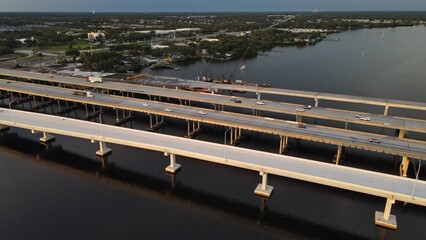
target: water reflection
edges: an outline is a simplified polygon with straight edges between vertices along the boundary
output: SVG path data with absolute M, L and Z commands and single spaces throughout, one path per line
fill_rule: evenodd
M 223 218 L 248 228 L 255 228 L 272 237 L 291 236 L 295 239 L 308 237 L 318 239 L 329 239 L 329 236 L 333 236 L 337 239 L 370 239 L 367 237 L 344 231 L 304 219 L 298 216 L 289 216 L 276 211 L 269 211 L 267 205 L 267 199 L 259 198 L 259 205 L 256 206 L 226 198 L 215 194 L 186 186 L 178 181 L 180 175 L 170 175 L 170 181 L 163 180 L 137 172 L 119 167 L 114 164 L 108 164 L 108 157 L 89 158 L 63 149 L 60 145 L 43 144 L 21 137 L 15 133 L 6 133 L 0 140 L 0 152 L 27 161 L 35 161 L 45 167 L 79 176 L 89 177 L 91 181 L 97 181 L 112 187 L 134 194 L 166 202 L 172 205 L 177 205 L 185 209 L 188 208 L 195 209 L 201 214 L 213 217 Z

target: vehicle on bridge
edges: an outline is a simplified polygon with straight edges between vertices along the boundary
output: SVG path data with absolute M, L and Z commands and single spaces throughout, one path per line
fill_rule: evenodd
M 77 90 L 72 93 L 75 95 L 84 96 L 88 97 L 92 97 L 93 99 L 94 95 L 93 92 L 89 91 Z
M 99 82 L 99 83 L 103 82 L 103 79 L 100 77 L 88 77 L 87 76 L 86 81 L 92 82 L 90 83 L 94 83 Z

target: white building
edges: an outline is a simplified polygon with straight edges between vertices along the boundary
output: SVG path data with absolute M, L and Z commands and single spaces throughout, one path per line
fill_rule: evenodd
M 97 37 L 102 36 L 100 37 L 105 37 L 105 34 L 99 30 L 96 32 L 90 32 L 86 35 L 88 35 L 88 40 L 93 41 L 91 40 L 95 40 Z

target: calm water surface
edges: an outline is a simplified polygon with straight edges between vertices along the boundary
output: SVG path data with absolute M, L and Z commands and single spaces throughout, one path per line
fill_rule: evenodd
M 164 170 L 169 160 L 161 154 L 127 147 L 112 145 L 113 154 L 106 159 L 94 157 L 97 145 L 86 141 L 60 136 L 51 145 L 45 146 L 39 143 L 36 136 L 27 131 L 13 129 L 0 137 L 0 239 L 265 239 L 426 239 L 426 208 L 396 203 L 391 211 L 398 219 L 398 230 L 392 231 L 374 226 L 374 210 L 383 210 L 385 203 L 383 199 L 278 177 L 270 176 L 269 183 L 275 187 L 272 197 L 268 201 L 254 196 L 253 191 L 260 179 L 258 173 L 180 157 L 176 160 L 182 165 L 182 170 L 175 176 L 165 175 Z M 254 82 L 269 82 L 275 87 L 426 102 L 424 92 L 426 88 L 426 27 L 411 28 L 370 29 L 346 32 L 329 36 L 330 40 L 337 38 L 341 41 L 324 41 L 316 45 L 303 48 L 275 48 L 265 56 L 260 56 L 254 59 L 221 63 L 196 63 L 181 67 L 180 71 L 161 71 L 156 74 L 171 75 L 193 79 L 209 68 L 217 79 L 232 73 L 236 78 Z M 344 165 L 397 174 L 399 160 L 389 156 L 348 149 Z M 315 143 L 291 141 L 290 155 L 330 162 L 335 152 L 334 147 Z M 278 145 L 278 138 L 247 132 L 240 146 L 274 152 Z M 205 129 L 198 139 L 216 142 L 223 142 L 225 128 L 210 126 Z M 169 124 L 158 132 L 181 136 L 185 134 L 186 126 L 184 122 L 168 120 Z M 134 128 L 146 130 L 148 119 L 141 114 L 133 124 Z M 105 113 L 105 122 L 112 123 L 114 115 Z M 238 68 L 243 64 L 247 66 L 244 72 Z M 278 101 L 280 97 L 264 96 Z M 421 177 L 425 178 L 425 170 L 423 166 Z M 420 113 L 410 113 L 423 118 Z M 107 160 L 108 166 L 103 165 Z

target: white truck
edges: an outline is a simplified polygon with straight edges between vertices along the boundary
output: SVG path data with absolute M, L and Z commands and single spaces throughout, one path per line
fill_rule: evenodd
M 94 95 L 91 91 L 77 90 L 72 94 L 76 95 L 89 97 L 93 98 L 94 96 Z
M 86 80 L 92 83 L 99 82 L 99 83 L 103 82 L 103 79 L 100 77 L 87 77 Z

